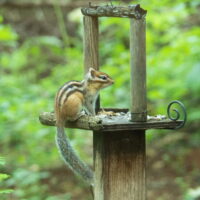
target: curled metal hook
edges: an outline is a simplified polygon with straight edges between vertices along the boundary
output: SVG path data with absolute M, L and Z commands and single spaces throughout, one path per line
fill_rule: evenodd
M 178 104 L 181 108 L 183 112 L 183 119 L 181 124 L 174 129 L 179 129 L 183 127 L 185 124 L 187 119 L 187 115 L 185 107 L 180 101 L 176 100 L 175 100 L 171 102 L 170 102 L 167 108 L 167 114 L 169 119 L 173 121 L 176 121 L 180 119 L 180 112 L 176 109 L 172 109 L 172 111 L 171 110 L 171 106 L 174 104 Z M 171 114 L 172 113 L 173 110 L 176 114 L 175 118 L 174 116 L 173 118 Z

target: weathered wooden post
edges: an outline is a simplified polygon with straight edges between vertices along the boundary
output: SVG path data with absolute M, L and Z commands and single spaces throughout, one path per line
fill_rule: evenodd
M 186 113 L 182 104 L 178 101 L 174 101 L 169 104 L 167 111 L 169 119 L 153 117 L 147 120 L 146 80 L 146 35 L 145 31 L 146 27 L 145 19 L 146 11 L 142 9 L 139 5 L 124 6 L 92 6 L 90 3 L 88 8 L 82 8 L 82 12 L 84 16 L 84 64 L 85 72 L 87 72 L 89 67 L 93 67 L 99 70 L 98 39 L 98 32 L 99 28 L 98 17 L 121 17 L 130 18 L 130 30 L 131 72 L 131 98 L 130 115 L 127 109 L 110 109 L 118 114 L 108 117 L 99 115 L 95 117 L 89 116 L 84 116 L 75 122 L 66 122 L 65 126 L 69 128 L 76 128 L 89 130 L 93 130 L 94 158 L 94 200 L 146 200 L 146 189 L 145 162 L 146 158 L 145 145 L 145 130 L 150 129 L 174 129 L 182 127 L 185 123 L 186 119 Z M 41 113 L 40 118 L 41 124 L 55 126 L 55 118 L 53 113 Z M 177 116 L 173 118 L 170 113 L 170 109 L 173 103 L 179 104 L 183 109 L 184 113 L 184 121 L 179 119 L 180 115 L 178 110 L 174 109 Z M 97 110 L 101 107 L 98 100 Z

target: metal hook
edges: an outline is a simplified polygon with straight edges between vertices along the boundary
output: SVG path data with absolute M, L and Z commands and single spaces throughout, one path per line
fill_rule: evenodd
M 171 115 L 172 111 L 171 113 L 171 107 L 173 104 L 178 104 L 181 108 L 183 112 L 184 116 L 183 115 L 183 120 L 181 124 L 174 129 L 179 129 L 183 127 L 185 124 L 187 119 L 187 115 L 185 107 L 180 101 L 176 100 L 175 100 L 171 102 L 170 102 L 167 108 L 167 114 L 169 119 L 173 121 L 176 121 L 180 119 L 180 113 L 177 109 L 173 109 L 172 112 L 173 110 L 176 114 L 176 117 L 172 117 Z

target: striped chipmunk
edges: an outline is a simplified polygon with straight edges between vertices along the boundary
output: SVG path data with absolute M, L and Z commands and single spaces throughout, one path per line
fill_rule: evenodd
M 65 125 L 65 121 L 75 121 L 83 114 L 82 111 L 85 110 L 88 115 L 95 115 L 95 107 L 97 98 L 100 90 L 109 86 L 114 83 L 110 76 L 105 73 L 96 70 L 91 67 L 86 75 L 84 80 L 80 81 L 70 81 L 64 84 L 58 91 L 55 100 L 55 110 L 57 131 L 56 140 L 60 153 L 67 165 L 74 173 L 82 177 L 85 181 L 91 185 L 93 184 L 93 173 L 91 169 L 82 161 L 80 159 L 70 144 L 69 140 L 65 133 L 64 127 Z

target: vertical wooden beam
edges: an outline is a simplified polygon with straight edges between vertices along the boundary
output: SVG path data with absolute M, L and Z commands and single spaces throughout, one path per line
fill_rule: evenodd
M 113 132 L 95 132 L 94 144 L 95 178 L 95 187 L 94 194 L 95 200 L 145 200 L 146 196 L 145 191 L 145 141 L 145 136 L 142 131 L 122 131 L 117 131 Z
M 99 62 L 98 39 L 99 30 L 98 25 L 98 18 L 96 17 L 84 16 L 83 21 L 84 19 L 84 63 L 85 73 L 87 73 L 88 69 L 91 67 L 95 68 L 97 71 L 99 68 Z
M 99 27 L 98 18 L 96 17 L 86 16 L 85 15 L 83 19 L 84 29 L 84 68 L 85 74 L 87 73 L 89 68 L 92 67 L 97 70 L 99 70 L 99 48 L 98 50 L 99 44 Z M 96 112 L 99 110 L 100 106 L 100 97 L 98 97 L 96 105 Z
M 130 107 L 131 113 L 131 120 L 136 122 L 140 121 L 145 122 L 147 119 L 147 111 L 146 88 L 146 23 L 145 18 L 139 19 L 135 19 L 131 18 L 130 21 L 130 41 L 131 63 L 131 109 Z M 137 143 L 142 147 L 138 152 L 136 148 L 134 154 L 135 152 L 136 157 L 140 157 L 140 162 L 134 161 L 137 167 L 134 173 L 138 173 L 140 175 L 135 183 L 136 190 L 134 196 L 137 196 L 137 200 L 146 200 L 146 177 L 145 173 L 146 169 L 146 162 L 145 139 L 145 131 L 136 130 L 138 131 L 134 131 L 134 138 L 136 145 Z
M 137 20 L 132 18 L 131 20 L 130 18 L 130 40 L 131 62 L 131 113 L 132 121 L 146 121 L 147 119 L 147 112 L 146 91 L 146 26 L 145 19 L 139 19 Z

